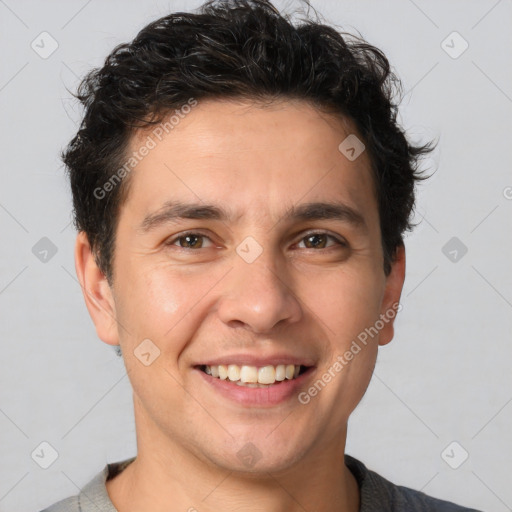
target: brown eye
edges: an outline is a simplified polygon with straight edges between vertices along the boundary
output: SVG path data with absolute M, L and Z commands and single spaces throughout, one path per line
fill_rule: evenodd
M 333 236 L 326 233 L 318 232 L 320 233 L 311 233 L 302 238 L 300 242 L 305 241 L 306 249 L 325 249 L 328 239 L 334 240 L 338 246 L 346 246 L 346 243 L 339 239 Z
M 185 249 L 199 249 L 203 248 L 204 240 L 209 240 L 208 237 L 200 233 L 188 232 L 180 235 L 167 242 L 166 245 L 175 246 Z M 175 244 L 179 243 L 179 245 Z

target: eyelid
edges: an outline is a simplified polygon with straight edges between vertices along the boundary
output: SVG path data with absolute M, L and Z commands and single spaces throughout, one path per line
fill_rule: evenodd
M 200 230 L 191 230 L 187 231 L 181 232 L 171 237 L 171 238 L 164 242 L 165 245 L 173 246 L 179 239 L 184 237 L 188 235 L 199 235 L 204 238 L 207 238 L 213 245 L 214 243 L 211 237 L 204 233 Z M 176 248 L 181 249 L 187 251 L 196 251 L 199 249 L 190 249 L 183 247 L 175 246 Z
M 318 234 L 319 235 L 325 235 L 330 238 L 335 240 L 338 244 L 338 246 L 343 247 L 348 247 L 348 242 L 344 238 L 339 235 L 331 233 L 330 231 L 319 229 L 312 229 L 305 232 L 300 232 L 301 237 L 297 243 L 303 242 L 303 239 L 310 235 Z M 309 249 L 305 249 L 314 251 L 319 252 L 319 250 L 315 249 Z M 327 250 L 332 247 L 329 247 L 322 250 Z
M 334 240 L 342 247 L 348 247 L 348 242 L 344 238 L 339 235 L 331 233 L 330 231 L 319 229 L 311 229 L 306 231 L 302 231 L 294 235 L 294 239 L 299 233 L 301 235 L 296 243 L 302 242 L 307 236 L 315 234 L 321 235 L 325 235 Z M 189 235 L 199 235 L 209 240 L 214 245 L 213 239 L 199 229 L 196 230 L 191 230 L 182 232 L 175 235 L 166 241 L 165 245 L 173 246 L 179 239 Z M 176 246 L 174 247 L 187 251 L 197 251 L 200 249 L 192 249 Z M 318 252 L 319 250 L 313 248 L 308 250 L 312 250 Z M 330 248 L 325 248 L 322 250 L 326 250 Z

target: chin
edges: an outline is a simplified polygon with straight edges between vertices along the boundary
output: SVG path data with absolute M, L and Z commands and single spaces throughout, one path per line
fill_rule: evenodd
M 210 454 L 209 458 L 216 466 L 221 467 L 225 470 L 242 474 L 251 475 L 255 477 L 260 476 L 268 476 L 268 473 L 284 473 L 300 462 L 305 452 L 304 448 L 295 448 L 293 444 L 285 443 L 282 439 L 277 442 L 264 434 L 258 439 L 253 439 L 253 441 L 241 442 L 240 441 L 232 442 L 228 448 L 229 452 L 224 449 L 220 453 Z

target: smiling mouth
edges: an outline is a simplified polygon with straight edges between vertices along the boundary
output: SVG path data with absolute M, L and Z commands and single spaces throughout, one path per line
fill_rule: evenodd
M 311 367 L 290 364 L 268 365 L 260 367 L 245 365 L 240 366 L 233 364 L 227 365 L 201 365 L 197 367 L 200 370 L 214 378 L 227 381 L 243 387 L 257 388 L 268 387 L 277 385 L 286 380 L 293 380 L 307 371 Z

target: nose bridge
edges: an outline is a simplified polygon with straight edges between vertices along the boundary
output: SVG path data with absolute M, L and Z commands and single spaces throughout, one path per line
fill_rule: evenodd
M 233 268 L 229 275 L 219 309 L 219 314 L 224 323 L 243 323 L 248 329 L 259 332 L 265 332 L 270 330 L 280 321 L 295 322 L 299 320 L 302 314 L 300 305 L 293 291 L 292 285 L 286 282 L 286 275 L 279 275 L 280 263 L 279 258 L 270 247 L 265 248 L 248 236 L 237 248 L 233 260 Z
M 237 249 L 238 257 L 235 264 L 234 272 L 242 278 L 246 285 L 251 287 L 255 291 L 259 288 L 281 295 L 289 288 L 285 282 L 285 276 L 278 273 L 281 267 L 278 255 L 269 247 L 258 249 L 254 247 L 252 241 L 244 241 Z

